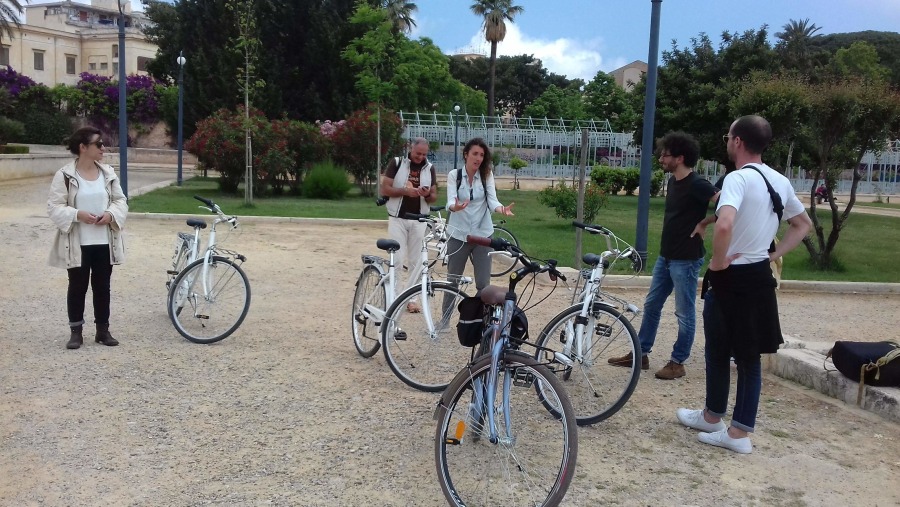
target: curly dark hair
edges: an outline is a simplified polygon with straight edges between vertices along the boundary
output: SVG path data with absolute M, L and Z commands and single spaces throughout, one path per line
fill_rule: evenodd
M 89 145 L 94 135 L 100 135 L 102 138 L 102 133 L 98 128 L 87 126 L 89 127 L 84 127 L 77 130 L 63 142 L 70 152 L 75 155 L 80 155 L 80 145 Z
M 683 156 L 685 166 L 693 168 L 699 159 L 700 147 L 698 141 L 691 135 L 681 131 L 667 133 L 665 136 L 657 140 L 657 149 L 660 153 L 663 151 L 674 157 Z
M 479 171 L 482 181 L 487 181 L 488 176 L 492 170 L 491 163 L 492 165 L 492 158 L 490 150 L 485 141 L 481 138 L 473 138 L 465 144 L 463 151 L 463 156 L 464 160 L 470 149 L 474 146 L 480 146 L 484 151 L 484 157 L 480 166 Z

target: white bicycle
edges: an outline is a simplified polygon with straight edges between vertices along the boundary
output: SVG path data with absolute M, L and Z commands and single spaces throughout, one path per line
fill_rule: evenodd
M 247 258 L 236 252 L 220 248 L 216 241 L 216 228 L 218 224 L 227 223 L 233 231 L 239 227 L 237 217 L 225 215 L 217 204 L 210 200 L 199 196 L 193 197 L 207 205 L 200 207 L 217 215 L 212 224 L 205 250 L 200 254 L 200 231 L 208 226 L 204 220 L 191 218 L 186 223 L 194 229 L 193 234 L 179 232 L 171 269 L 167 270 L 168 277 L 167 313 L 174 326 L 183 337 L 195 343 L 207 344 L 219 341 L 231 335 L 241 324 L 248 313 L 251 296 L 248 278 L 240 266 Z
M 594 235 L 603 235 L 608 249 L 601 254 L 585 254 L 582 261 L 591 267 L 581 271 L 578 283 L 585 282 L 580 291 L 576 284 L 574 304 L 556 315 L 538 335 L 535 359 L 552 359 L 554 350 L 569 358 L 572 364 L 556 369 L 568 393 L 579 425 L 591 425 L 606 419 L 622 408 L 633 392 L 639 379 L 641 352 L 637 334 L 630 321 L 640 312 L 638 307 L 601 290 L 604 274 L 618 259 L 630 259 L 634 273 L 641 270 L 641 260 L 633 248 L 604 227 L 573 222 L 574 226 Z M 632 358 L 630 367 L 613 366 L 608 363 L 608 358 L 625 356 L 630 353 Z

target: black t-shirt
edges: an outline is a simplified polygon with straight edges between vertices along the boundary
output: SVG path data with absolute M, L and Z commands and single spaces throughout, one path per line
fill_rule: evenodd
M 673 177 L 668 182 L 664 221 L 662 234 L 660 255 L 671 260 L 695 260 L 705 256 L 703 240 L 700 236 L 690 237 L 696 225 L 705 218 L 710 200 L 718 191 L 710 182 L 692 171 L 688 176 L 680 180 Z
M 397 216 L 402 217 L 407 213 L 417 214 L 421 212 L 421 197 L 415 197 L 403 196 L 401 206 Z M 428 163 L 427 158 L 420 164 L 413 163 L 410 159 L 409 166 L 409 175 L 408 180 L 414 188 L 420 187 L 420 173 L 422 168 Z M 396 157 L 392 157 L 387 167 L 384 172 L 384 177 L 395 179 L 399 168 Z M 431 167 L 431 176 L 432 186 L 436 181 L 436 174 L 433 164 Z

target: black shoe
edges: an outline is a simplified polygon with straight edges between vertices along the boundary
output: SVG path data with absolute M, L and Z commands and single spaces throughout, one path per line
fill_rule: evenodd
M 112 337 L 108 330 L 109 326 L 108 324 L 97 324 L 97 330 L 95 338 L 95 342 L 108 346 L 116 346 L 120 343 Z
M 83 327 L 81 326 L 70 327 L 71 331 L 70 338 L 66 345 L 66 349 L 76 349 L 80 348 L 83 344 Z

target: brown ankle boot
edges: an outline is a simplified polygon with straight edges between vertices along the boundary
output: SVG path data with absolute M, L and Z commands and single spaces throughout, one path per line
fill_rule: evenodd
M 119 342 L 113 338 L 109 332 L 109 324 L 97 324 L 97 329 L 95 339 L 96 342 L 108 346 L 117 346 Z
M 80 325 L 71 327 L 71 333 L 70 338 L 66 345 L 66 349 L 76 349 L 80 348 L 83 344 L 83 326 Z

